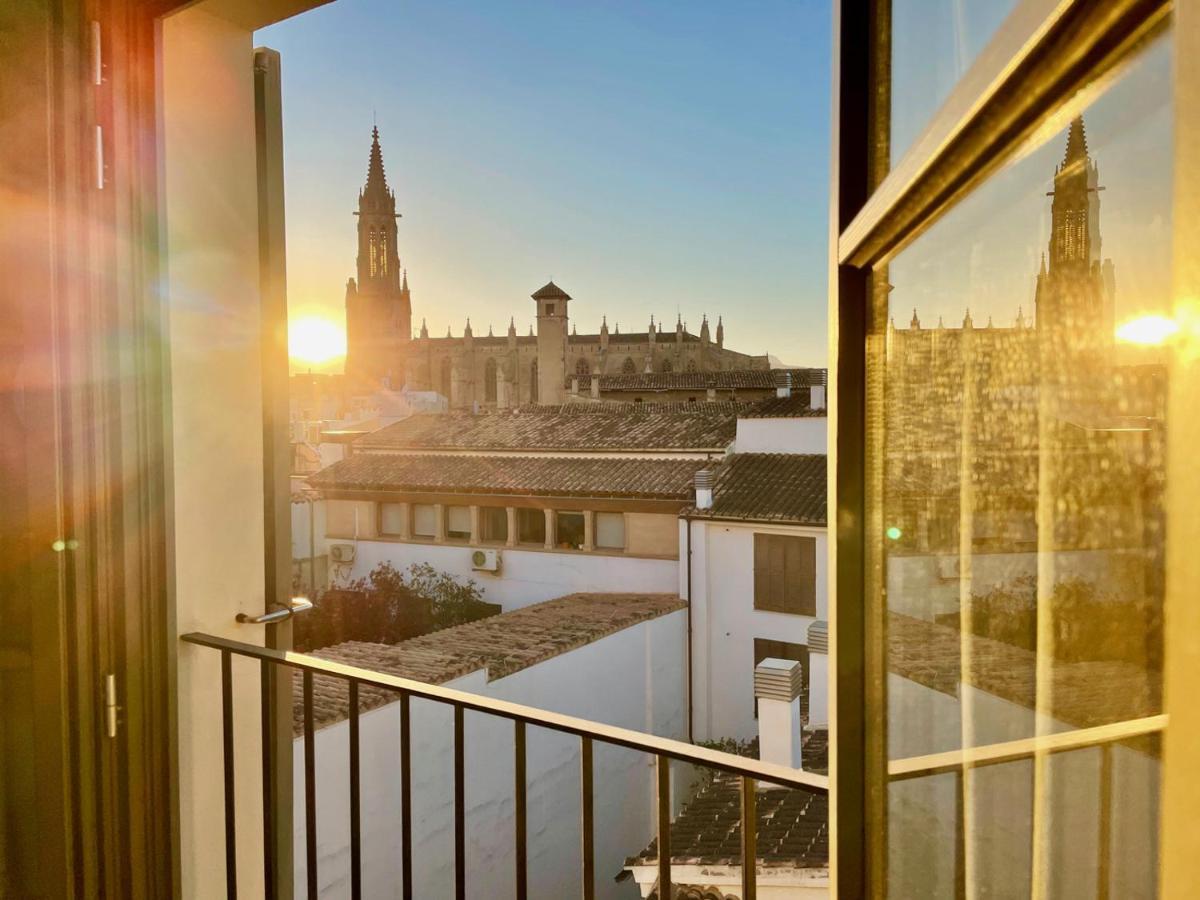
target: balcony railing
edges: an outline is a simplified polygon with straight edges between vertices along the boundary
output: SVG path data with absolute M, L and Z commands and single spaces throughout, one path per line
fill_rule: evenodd
M 580 811 L 582 840 L 581 896 L 587 900 L 594 897 L 593 768 L 593 741 L 652 754 L 656 760 L 659 898 L 671 898 L 670 763 L 676 761 L 735 774 L 741 779 L 742 899 L 755 898 L 756 816 L 756 781 L 820 793 L 828 792 L 828 779 L 824 776 L 704 748 L 687 743 L 461 691 L 350 666 L 299 653 L 276 650 L 198 633 L 183 635 L 185 642 L 221 651 L 222 666 L 225 828 L 227 893 L 232 898 L 237 894 L 234 770 L 232 655 L 260 660 L 264 677 L 272 666 L 285 666 L 302 671 L 307 897 L 318 897 L 317 836 L 313 694 L 313 674 L 346 680 L 349 693 L 349 790 L 352 897 L 362 897 L 359 726 L 359 686 L 367 685 L 395 692 L 400 706 L 400 744 L 402 897 L 413 898 L 412 853 L 410 698 L 415 697 L 452 706 L 454 713 L 454 778 L 455 896 L 466 897 L 464 711 L 468 710 L 513 721 L 515 777 L 515 877 L 517 898 L 527 897 L 526 725 L 531 725 L 576 736 L 580 739 L 581 781 Z M 270 754 L 263 753 L 264 778 L 270 781 Z M 269 721 L 263 714 L 264 746 Z M 272 867 L 266 862 L 269 895 Z

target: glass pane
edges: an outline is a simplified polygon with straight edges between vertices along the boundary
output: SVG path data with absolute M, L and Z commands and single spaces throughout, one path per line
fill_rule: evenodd
M 543 545 L 545 541 L 545 512 L 540 509 L 517 509 L 518 540 L 522 543 L 527 543 Z
M 482 535 L 484 541 L 505 542 L 508 536 L 507 519 L 507 509 L 502 507 L 482 507 L 480 511 Z
M 556 546 L 560 549 L 579 549 L 583 546 L 585 529 L 583 512 L 556 512 Z
M 1016 0 L 892 0 L 891 160 L 893 165 L 904 155 L 1016 4 Z
M 625 542 L 624 513 L 609 513 L 599 512 L 595 514 L 596 546 L 608 549 L 623 549 Z
M 1080 114 L 1047 124 L 1038 141 L 875 274 L 874 295 L 887 306 L 872 339 L 872 363 L 882 374 L 882 493 L 880 504 L 886 605 L 889 757 L 896 759 L 1135 719 L 1161 713 L 1166 406 L 1170 321 L 1172 149 L 1171 44 L 1164 38 L 1140 56 Z M 1139 745 L 1077 751 L 965 772 L 960 790 L 965 876 L 981 896 L 1029 896 L 1031 877 L 1048 897 L 1096 897 L 1107 879 L 1109 896 L 1153 896 L 1158 755 L 1149 739 Z M 919 813 L 941 820 L 950 802 L 943 781 L 933 778 L 892 785 L 888 796 L 892 895 L 944 896 L 949 861 L 914 830 Z
M 413 511 L 413 533 L 418 536 L 427 537 L 435 537 L 437 530 L 437 522 L 436 509 L 433 505 L 425 504 L 417 504 L 412 507 Z
M 380 528 L 382 533 L 386 535 L 398 535 L 403 533 L 403 523 L 405 512 L 405 505 L 398 503 L 381 503 L 380 508 Z
M 446 506 L 446 517 L 447 537 L 456 540 L 468 540 L 471 535 L 471 525 L 470 508 L 465 506 Z

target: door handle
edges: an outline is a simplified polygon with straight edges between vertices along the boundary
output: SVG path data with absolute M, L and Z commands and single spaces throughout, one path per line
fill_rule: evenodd
M 252 616 L 245 613 L 237 613 L 236 620 L 241 624 L 271 624 L 283 621 L 298 613 L 310 610 L 314 604 L 306 597 L 291 597 L 287 606 L 279 606 L 263 614 L 256 616 Z

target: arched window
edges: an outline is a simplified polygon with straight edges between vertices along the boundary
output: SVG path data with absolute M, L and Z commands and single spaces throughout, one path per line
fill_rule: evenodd
M 368 236 L 369 272 L 372 277 L 376 276 L 378 272 L 378 259 L 377 234 L 375 229 L 369 229 Z
M 632 358 L 627 357 L 622 366 L 622 372 L 625 374 L 632 374 L 636 373 L 636 366 Z
M 686 365 L 686 372 L 693 372 L 697 371 L 696 364 L 694 360 L 689 359 Z
M 583 376 L 590 375 L 590 365 L 586 359 L 581 358 L 577 362 L 575 368 L 576 375 Z
M 494 358 L 489 358 L 485 365 L 485 401 L 495 403 L 497 400 L 498 391 L 497 386 L 497 364 Z
M 673 372 L 673 368 L 672 363 L 668 360 L 664 360 L 662 364 L 661 372 L 665 373 L 669 373 Z
M 450 358 L 444 357 L 441 362 L 440 369 L 440 393 L 449 400 L 451 396 L 452 366 Z
M 381 275 L 386 275 L 388 267 L 388 251 L 387 234 L 386 229 L 379 229 L 379 269 Z
M 536 358 L 531 365 L 530 398 L 532 403 L 538 403 L 538 364 Z

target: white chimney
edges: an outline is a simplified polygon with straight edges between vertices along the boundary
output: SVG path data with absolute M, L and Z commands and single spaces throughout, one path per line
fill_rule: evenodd
M 824 409 L 826 405 L 825 393 L 827 389 L 822 385 L 814 385 L 810 387 L 810 400 L 809 405 L 811 409 Z
M 577 375 L 576 376 L 572 376 L 570 384 L 570 391 L 572 395 L 578 395 L 579 391 L 579 379 Z
M 759 756 L 762 761 L 798 769 L 802 768 L 801 755 L 801 723 L 799 698 L 802 688 L 802 665 L 796 661 L 767 658 L 756 666 L 754 672 L 754 689 L 758 707 L 759 739 Z
M 809 626 L 807 634 L 809 673 L 809 699 L 808 720 L 810 728 L 827 726 L 829 722 L 829 688 L 828 643 L 828 623 L 824 620 L 816 620 Z
M 696 496 L 695 504 L 698 509 L 710 509 L 713 503 L 712 480 L 712 471 L 705 468 L 697 471 L 694 477 L 695 492 Z
M 590 377 L 590 392 L 593 399 L 599 399 L 600 393 L 600 377 L 597 373 Z
M 776 396 L 782 398 L 791 397 L 791 373 L 785 370 L 775 370 L 774 377 L 776 388 Z

